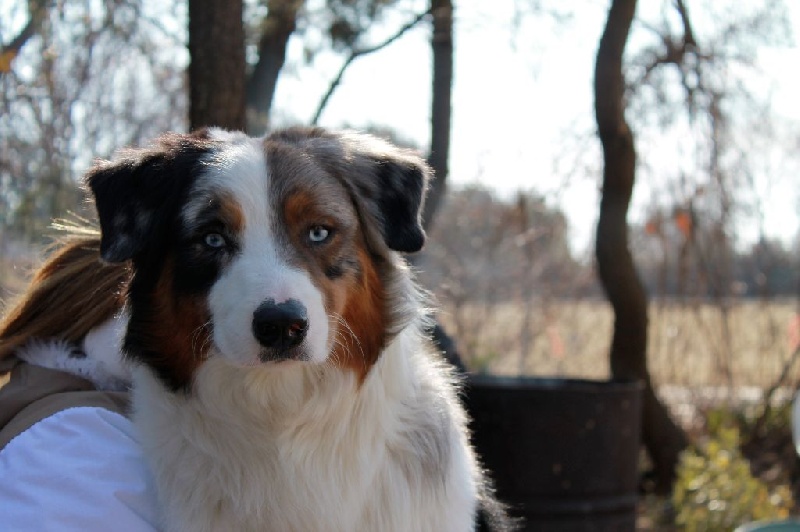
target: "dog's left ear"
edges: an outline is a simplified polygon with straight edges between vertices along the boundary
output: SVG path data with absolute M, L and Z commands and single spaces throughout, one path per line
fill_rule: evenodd
M 361 201 L 366 209 L 371 211 L 371 216 L 379 221 L 385 243 L 392 250 L 409 253 L 417 252 L 423 247 L 426 237 L 422 222 L 421 215 L 431 171 L 426 163 L 411 153 L 398 150 L 381 151 L 377 153 L 367 151 L 356 155 L 365 158 L 367 166 L 373 166 L 366 173 L 356 172 L 346 176 L 354 185 L 354 189 L 359 196 L 356 201 Z
M 298 145 L 341 181 L 349 191 L 364 222 L 365 232 L 373 239 L 379 238 L 391 250 L 409 253 L 417 252 L 423 247 L 426 237 L 421 218 L 428 183 L 432 176 L 431 168 L 413 151 L 399 148 L 387 142 L 370 135 L 348 132 L 333 132 L 318 128 L 294 128 L 277 133 L 273 138 Z

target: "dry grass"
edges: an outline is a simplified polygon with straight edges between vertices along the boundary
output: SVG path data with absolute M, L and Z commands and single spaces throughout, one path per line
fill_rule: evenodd
M 655 385 L 672 385 L 688 387 L 714 386 L 767 388 L 775 382 L 792 352 L 790 324 L 798 318 L 798 302 L 793 300 L 762 302 L 743 300 L 727 307 L 706 302 L 676 303 L 651 303 L 648 362 Z M 612 311 L 604 300 L 586 300 L 570 301 L 542 300 L 528 307 L 520 302 L 492 304 L 470 304 L 459 307 L 442 302 L 439 316 L 449 333 L 455 337 L 468 365 L 475 370 L 507 375 L 523 374 L 591 378 L 608 378 L 608 355 L 613 319 Z M 13 262 L 0 257 L 0 309 L 23 289 L 38 257 L 35 253 L 29 253 Z M 528 330 L 523 329 L 527 311 Z M 796 384 L 797 378 L 792 374 L 791 384 Z
M 792 352 L 790 324 L 797 319 L 798 306 L 796 301 L 773 301 L 769 302 L 741 301 L 724 308 L 710 303 L 653 303 L 650 308 L 649 351 L 649 367 L 655 384 L 685 386 L 768 387 L 776 381 Z M 526 333 L 523 329 L 525 306 L 520 303 L 485 305 L 473 304 L 463 308 L 443 308 L 440 317 L 446 328 L 454 334 L 469 365 L 474 369 L 502 374 L 552 375 L 589 378 L 608 378 L 608 354 L 614 315 L 606 303 L 599 301 L 540 302 L 529 309 L 528 349 L 523 348 Z

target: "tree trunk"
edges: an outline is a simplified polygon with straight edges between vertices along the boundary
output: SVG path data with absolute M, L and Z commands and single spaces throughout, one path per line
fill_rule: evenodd
M 254 67 L 247 84 L 247 126 L 249 134 L 262 135 L 269 127 L 269 117 L 279 74 L 284 65 L 288 40 L 295 30 L 298 12 L 304 0 L 268 0 L 268 12 L 263 24 L 261 37 L 258 48 L 259 56 L 258 61 Z
M 428 161 L 435 173 L 423 212 L 423 222 L 426 229 L 430 228 L 436 211 L 446 190 L 446 182 L 449 171 L 448 167 L 451 121 L 451 102 L 453 71 L 453 6 L 451 0 L 431 0 L 431 12 L 433 16 L 433 33 L 432 37 L 433 71 L 431 121 L 431 143 Z
M 191 60 L 189 67 L 190 105 L 190 129 L 208 126 L 215 126 L 233 130 L 245 130 L 245 53 L 242 0 L 189 0 L 189 49 Z
M 636 6 L 636 0 L 613 0 L 597 54 L 595 74 L 595 103 L 596 119 L 604 156 L 603 187 L 596 237 L 596 256 L 599 276 L 615 314 L 615 318 L 610 356 L 611 374 L 616 379 L 641 379 L 645 385 L 642 426 L 644 444 L 654 464 L 656 492 L 669 493 L 675 478 L 675 471 L 680 451 L 687 446 L 686 434 L 671 420 L 666 409 L 655 396 L 647 366 L 647 296 L 637 273 L 628 245 L 626 217 L 634 185 L 636 160 L 633 135 L 624 117 L 624 80 L 622 72 L 622 57 Z

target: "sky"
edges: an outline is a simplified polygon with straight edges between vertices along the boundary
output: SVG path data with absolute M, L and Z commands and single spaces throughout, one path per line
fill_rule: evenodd
M 587 171 L 570 171 L 575 161 L 600 161 L 599 143 L 593 137 L 594 126 L 592 80 L 596 48 L 605 22 L 607 1 L 586 0 L 570 22 L 560 25 L 552 17 L 532 16 L 515 17 L 514 2 L 458 2 L 455 18 L 455 46 L 450 181 L 455 186 L 478 183 L 497 190 L 500 195 L 510 196 L 518 190 L 535 190 L 563 208 L 571 222 L 571 241 L 574 251 L 585 252 L 591 247 L 599 200 L 599 164 Z M 424 149 L 429 141 L 431 66 L 428 25 L 421 25 L 378 53 L 358 59 L 349 68 L 320 119 L 323 126 L 366 127 L 374 123 L 389 126 Z M 295 67 L 283 75 L 278 85 L 274 105 L 278 122 L 308 122 L 342 59 L 322 55 L 312 65 Z M 800 91 L 800 51 L 797 46 L 760 51 L 759 60 L 765 78 L 758 85 L 770 93 L 775 114 L 800 124 L 800 109 L 795 100 Z M 800 230 L 800 203 L 796 175 L 783 171 L 761 187 L 770 205 L 763 218 L 766 232 L 791 244 Z M 636 188 L 630 219 L 642 222 L 647 202 L 655 192 L 640 183 Z M 397 16 L 372 36 L 377 43 L 411 17 Z M 788 4 L 794 34 L 800 37 L 800 5 L 792 0 Z M 302 56 L 302 42 L 293 39 L 289 48 L 290 59 Z M 746 227 L 739 231 L 743 239 L 756 238 L 752 228 Z M 649 160 L 651 165 L 663 164 L 655 156 Z
M 605 23 L 608 0 L 581 0 L 569 3 L 573 17 L 561 24 L 554 16 L 514 11 L 534 3 L 560 5 L 556 2 L 510 0 L 489 2 L 455 2 L 453 108 L 449 181 L 454 187 L 480 183 L 509 198 L 519 190 L 533 190 L 564 210 L 570 221 L 570 239 L 574 252 L 590 254 L 598 210 L 601 163 L 600 146 L 594 134 L 592 79 L 597 44 Z M 429 144 L 431 84 L 430 24 L 423 22 L 382 51 L 353 61 L 322 115 L 321 126 L 366 128 L 375 125 L 389 127 L 424 151 Z M 797 177 L 800 172 L 800 134 L 787 130 L 785 145 L 752 145 L 764 162 L 754 186 L 764 200 L 764 232 L 791 245 L 800 239 L 800 197 Z M 297 37 L 290 39 L 287 64 L 279 79 L 273 107 L 275 125 L 308 123 L 344 58 L 329 52 L 321 52 L 311 64 L 303 63 L 305 40 Z M 797 45 L 780 48 L 762 48 L 758 56 L 762 74 L 749 80 L 756 92 L 769 96 L 775 115 L 800 130 L 800 67 L 800 49 Z M 426 8 L 429 0 L 401 0 L 407 12 L 393 13 L 368 35 L 368 44 L 378 43 Z M 639 173 L 629 220 L 639 224 L 646 218 L 648 205 L 662 192 Z M 652 150 L 644 154 L 639 157 L 657 175 L 676 172 L 676 152 Z M 800 40 L 800 0 L 785 0 L 796 41 Z M 639 2 L 639 18 L 651 20 L 659 14 L 642 10 L 657 9 L 661 2 Z M 759 232 L 751 222 L 736 230 L 745 242 L 754 241 Z M 696 32 L 702 36 L 702 10 L 693 11 Z M 631 43 L 644 33 L 642 22 L 635 20 Z M 760 5 L 759 0 L 729 1 L 732 6 Z M 658 131 L 650 131 L 648 140 L 651 146 Z M 180 34 L 179 21 L 174 19 L 175 33 Z M 639 145 L 647 135 L 638 131 Z M 22 22 L 24 9 L 15 12 Z M 698 0 L 689 7 L 704 5 Z M 158 19 L 168 25 L 169 17 Z

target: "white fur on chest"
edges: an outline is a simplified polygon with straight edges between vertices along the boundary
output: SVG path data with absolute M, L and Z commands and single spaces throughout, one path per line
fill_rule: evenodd
M 389 346 L 360 388 L 351 375 L 336 368 L 298 364 L 266 370 L 237 368 L 213 358 L 199 370 L 192 395 L 168 393 L 146 369 L 138 369 L 134 377 L 134 418 L 155 474 L 169 530 L 204 531 L 220 530 L 333 531 L 374 530 L 471 531 L 475 510 L 478 473 L 466 439 L 464 416 L 446 372 L 425 353 L 415 333 L 405 331 Z

